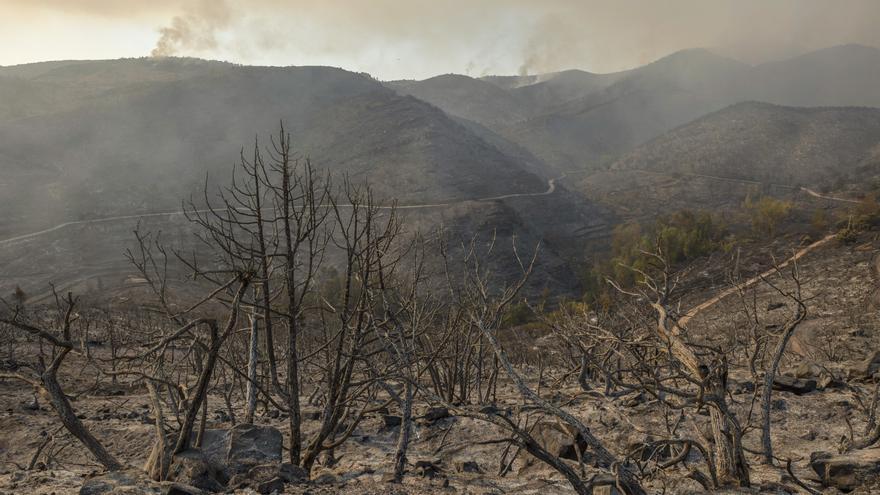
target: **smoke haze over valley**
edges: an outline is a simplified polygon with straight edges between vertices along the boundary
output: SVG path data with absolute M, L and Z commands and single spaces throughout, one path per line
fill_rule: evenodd
M 157 495 L 346 493 L 420 495 L 447 493 L 514 494 L 879 493 L 880 477 L 880 3 L 872 0 L 467 1 L 155 0 L 0 0 L 0 493 Z

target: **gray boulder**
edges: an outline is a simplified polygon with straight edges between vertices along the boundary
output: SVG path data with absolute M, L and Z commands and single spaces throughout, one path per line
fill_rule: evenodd
M 269 463 L 280 463 L 282 456 L 282 435 L 280 431 L 273 427 L 242 424 L 236 426 L 229 430 L 228 447 L 226 458 L 227 464 L 233 473 L 245 472 L 258 465 Z
M 169 480 L 183 483 L 210 492 L 219 492 L 225 490 L 225 485 L 228 480 L 222 470 L 213 464 L 200 449 L 190 449 L 173 455 L 169 475 Z
M 229 429 L 206 429 L 203 433 L 200 446 L 199 448 L 208 460 L 216 467 L 220 467 L 226 465 L 226 458 L 229 446 Z M 195 434 L 193 434 L 192 442 L 195 442 Z

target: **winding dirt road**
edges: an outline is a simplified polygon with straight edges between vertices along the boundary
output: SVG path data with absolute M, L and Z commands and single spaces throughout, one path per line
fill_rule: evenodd
M 811 196 L 822 199 L 839 202 L 843 202 L 855 204 L 861 203 L 859 200 L 848 199 L 824 195 L 817 192 L 811 189 L 804 187 L 800 187 L 801 191 L 805 192 Z
M 177 211 L 137 214 L 105 217 L 94 219 L 65 222 L 49 228 L 0 240 L 0 246 L 45 235 L 73 226 L 94 224 L 155 217 L 168 217 L 183 214 L 183 211 Z M 517 193 L 481 198 L 448 202 L 424 204 L 397 205 L 393 208 L 400 210 L 445 207 L 472 202 L 484 202 L 495 201 L 519 197 L 535 197 L 549 195 L 555 193 L 557 181 L 564 179 L 566 174 L 559 177 L 548 179 L 546 191 L 531 193 Z M 218 211 L 222 209 L 205 209 L 196 211 L 200 213 L 206 213 L 212 211 Z M 391 209 L 393 206 L 380 206 L 381 209 Z M 338 206 L 349 207 L 352 205 L 346 204 Z

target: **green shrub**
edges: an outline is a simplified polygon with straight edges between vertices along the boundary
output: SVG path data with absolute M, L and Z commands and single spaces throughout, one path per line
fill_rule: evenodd
M 779 223 L 787 217 L 792 209 L 792 205 L 790 202 L 776 199 L 770 196 L 763 196 L 755 201 L 750 195 L 746 199 L 743 206 L 749 214 L 753 230 L 755 234 L 760 235 L 774 236 Z
M 616 226 L 612 234 L 611 252 L 608 257 L 594 262 L 581 276 L 586 301 L 600 304 L 608 299 L 602 297 L 608 289 L 606 279 L 610 278 L 622 286 L 631 287 L 640 281 L 642 273 L 653 274 L 660 270 L 656 259 L 646 254 L 659 251 L 670 265 L 680 264 L 711 253 L 720 249 L 729 249 L 730 245 L 726 238 L 728 234 L 725 224 L 709 213 L 684 210 L 661 217 L 648 224 L 629 223 Z

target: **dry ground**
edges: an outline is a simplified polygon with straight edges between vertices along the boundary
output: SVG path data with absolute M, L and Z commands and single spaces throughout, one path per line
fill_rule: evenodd
M 321 484 L 289 485 L 286 493 L 531 493 L 548 495 L 573 492 L 557 474 L 521 453 L 510 473 L 503 477 L 497 475 L 504 444 L 495 442 L 503 435 L 492 426 L 465 418 L 451 418 L 417 427 L 409 461 L 430 460 L 442 466 L 442 473 L 433 479 L 409 475 L 403 485 L 386 485 L 381 479 L 390 470 L 397 429 L 384 427 L 381 415 L 372 415 L 357 430 L 350 441 L 336 451 L 336 463 L 317 466 L 313 475 Z M 878 240 L 865 236 L 853 247 L 832 243 L 805 257 L 800 264 L 809 315 L 794 339 L 781 371 L 789 371 L 805 361 L 817 363 L 845 376 L 852 364 L 880 346 L 880 320 L 877 315 Z M 15 381 L 1 380 L 0 393 L 0 494 L 76 494 L 84 479 L 102 472 L 81 447 L 60 428 L 45 398 L 38 397 L 39 408 L 33 408 L 34 395 L 29 387 Z M 778 456 L 792 459 L 796 475 L 804 480 L 815 477 L 807 464 L 811 451 L 835 451 L 852 429 L 858 435 L 865 422 L 852 393 L 844 388 L 830 388 L 801 396 L 775 391 L 773 419 L 775 446 Z M 95 388 L 95 376 L 87 370 L 65 385 L 75 397 L 74 405 L 96 435 L 125 463 L 141 467 L 153 441 L 146 391 L 105 385 Z M 543 394 L 564 403 L 620 456 L 632 442 L 643 441 L 664 421 L 655 404 L 588 394 L 574 386 L 554 383 L 552 371 L 542 385 Z M 731 296 L 700 314 L 690 324 L 691 331 L 703 334 L 708 340 L 723 339 L 727 330 L 741 323 L 739 297 Z M 748 454 L 753 470 L 754 492 L 785 493 L 780 487 L 796 487 L 780 469 L 759 467 L 757 455 Z M 788 308 L 767 309 L 770 304 L 784 301 L 770 287 L 757 287 L 756 301 L 761 321 L 770 326 L 785 317 Z M 648 481 L 653 491 L 670 493 L 699 493 L 699 485 L 676 472 Z M 748 417 L 752 394 L 746 386 L 734 386 L 733 406 L 742 419 Z M 221 398 L 211 398 L 212 427 L 229 427 Z M 285 430 L 284 416 L 264 414 L 257 421 Z M 458 473 L 455 465 L 463 461 L 476 461 L 482 473 Z M 746 448 L 758 450 L 760 434 L 752 428 L 745 436 Z M 500 390 L 501 401 L 515 406 L 519 401 L 508 385 Z M 745 383 L 748 377 L 743 368 L 733 369 L 732 380 Z M 83 365 L 71 357 L 66 375 L 75 375 Z M 42 444 L 43 452 L 33 470 L 24 469 Z M 15 362 L 16 356 L 0 355 L 5 367 Z M 306 428 L 317 428 L 317 421 L 306 421 Z M 526 371 L 536 377 L 535 368 Z

